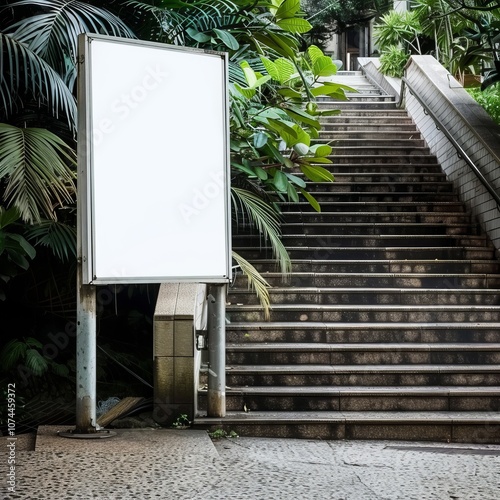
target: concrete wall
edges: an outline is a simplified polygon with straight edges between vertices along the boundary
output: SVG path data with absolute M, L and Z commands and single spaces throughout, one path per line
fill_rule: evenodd
M 480 105 L 476 102 L 433 56 L 412 56 L 406 70 L 406 77 L 410 84 L 449 130 L 454 138 L 478 167 L 495 191 L 500 194 L 500 127 L 495 124 Z M 417 100 L 406 89 L 405 94 L 406 107 L 426 140 L 431 150 L 438 158 L 447 176 L 453 183 L 461 198 L 472 211 L 493 242 L 498 251 L 500 248 L 500 211 L 492 197 L 480 182 L 466 162 L 458 156 L 455 148 L 446 137 L 436 126 L 432 118 L 426 114 Z
M 202 330 L 206 325 L 206 312 L 204 307 L 206 300 L 206 285 L 169 283 L 161 285 L 158 297 L 154 317 L 154 417 L 157 422 L 165 426 L 170 425 L 182 414 L 187 414 L 191 421 L 196 411 L 200 354 L 195 347 L 195 330 Z

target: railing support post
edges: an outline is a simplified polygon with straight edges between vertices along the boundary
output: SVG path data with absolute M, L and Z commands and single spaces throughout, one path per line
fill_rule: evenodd
M 225 318 L 226 288 L 226 284 L 214 284 L 208 286 L 208 317 L 207 315 L 208 329 L 209 359 L 208 382 L 208 409 L 207 413 L 209 417 L 225 417 L 226 413 L 226 393 L 225 395 L 226 383 L 225 342 Z

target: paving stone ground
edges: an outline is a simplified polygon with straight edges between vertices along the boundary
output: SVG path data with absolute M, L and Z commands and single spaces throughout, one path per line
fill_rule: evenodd
M 302 499 L 368 500 L 391 499 L 420 500 L 431 499 L 500 500 L 500 445 L 480 445 L 374 441 L 330 441 L 260 438 L 237 438 L 212 441 L 203 430 L 118 430 L 116 436 L 108 439 L 90 440 L 65 439 L 57 435 L 58 427 L 41 427 L 38 432 L 35 451 L 22 451 L 31 444 L 20 436 L 15 456 L 16 487 L 14 493 L 7 489 L 8 456 L 7 439 L 2 437 L 0 460 L 0 499 L 86 499 L 114 500 L 143 499 L 215 499 L 247 500 Z

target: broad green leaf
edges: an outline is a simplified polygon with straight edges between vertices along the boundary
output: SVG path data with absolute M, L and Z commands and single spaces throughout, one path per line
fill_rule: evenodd
M 9 238 L 10 238 L 16 241 L 22 250 L 26 255 L 32 259 L 34 258 L 36 254 L 36 250 L 35 249 L 22 235 L 13 233 L 14 234 L 9 234 Z
M 16 207 L 12 207 L 8 209 L 7 210 L 2 207 L 0 207 L 0 229 L 4 228 L 16 221 L 20 216 L 18 209 Z
M 244 73 L 245 78 L 250 88 L 255 88 L 255 86 L 257 82 L 257 76 L 253 69 L 252 69 L 247 61 L 243 61 L 239 64 Z
M 274 62 L 263 56 L 259 56 L 265 68 L 268 73 L 274 80 L 279 81 L 280 76 L 279 71 Z
M 288 180 L 285 174 L 280 170 L 276 170 L 276 171 L 274 175 L 273 183 L 277 190 L 281 192 L 287 192 Z
M 262 76 L 260 73 L 256 73 L 256 74 L 258 77 L 255 87 L 256 88 L 261 86 L 268 81 L 271 80 L 271 76 L 269 75 Z
M 307 53 L 313 65 L 316 61 L 319 58 L 324 56 L 324 54 L 321 49 L 314 45 L 312 45 L 307 49 Z
M 322 144 L 317 144 L 311 147 L 310 146 L 311 153 L 312 151 L 314 155 L 318 157 L 325 157 L 331 155 L 332 151 L 332 147 L 328 145 Z
M 315 198 L 303 188 L 299 188 L 299 190 L 310 204 L 317 212 L 321 212 L 321 208 L 319 204 Z
M 284 0 L 279 7 L 276 13 L 276 18 L 278 19 L 293 18 L 300 9 L 300 0 Z
M 296 203 L 299 202 L 299 196 L 297 191 L 293 185 L 289 183 L 287 185 L 287 194 L 290 200 Z
M 241 171 L 251 176 L 253 176 L 257 173 L 251 169 L 241 164 L 235 162 L 231 162 L 231 166 L 236 169 Z
M 264 181 L 268 179 L 268 175 L 265 169 L 264 169 L 260 167 L 255 167 L 255 172 L 260 180 Z
M 245 88 L 236 83 L 234 83 L 235 88 L 242 94 L 245 98 L 250 99 L 254 97 L 257 91 L 253 88 Z
M 302 161 L 310 165 L 319 164 L 332 164 L 332 161 L 328 158 L 324 157 L 320 157 L 314 156 L 316 157 L 306 157 L 302 158 Z
M 268 138 L 267 134 L 261 131 L 260 131 L 256 133 L 255 133 L 253 138 L 253 142 L 254 146 L 258 149 L 262 148 L 267 142 Z
M 282 95 L 283 97 L 287 97 L 295 99 L 299 99 L 303 98 L 301 93 L 290 88 L 283 88 L 278 90 L 278 94 Z
M 297 124 L 294 124 L 292 128 L 295 130 L 297 137 L 297 142 L 298 142 L 305 144 L 309 149 L 311 139 L 309 134 L 301 127 Z
M 203 43 L 210 41 L 211 38 L 212 37 L 204 33 L 199 32 L 199 31 L 192 27 L 191 27 L 186 30 L 189 36 L 198 42 Z
M 295 175 L 285 172 L 285 174 L 291 183 L 292 183 L 300 187 L 306 188 L 306 182 L 301 178 Z
M 225 45 L 231 50 L 238 50 L 239 48 L 239 44 L 235 37 L 227 31 L 214 28 L 213 31 L 217 36 L 223 43 Z
M 305 156 L 309 152 L 309 148 L 306 144 L 299 142 L 293 146 L 294 151 L 301 156 Z
M 277 21 L 277 25 L 284 30 L 291 33 L 305 33 L 311 30 L 312 26 L 307 20 L 299 18 L 288 18 Z
M 321 76 L 328 76 L 335 75 L 337 71 L 337 68 L 329 56 L 321 56 L 316 59 L 314 63 L 312 68 L 313 72 L 316 77 Z
M 326 181 L 330 182 L 333 181 L 333 175 L 329 171 L 322 167 L 318 166 L 304 165 L 300 165 L 301 170 L 308 179 L 314 182 L 322 182 Z
M 291 127 L 284 123 L 273 119 L 269 119 L 268 122 L 271 128 L 276 131 L 285 142 L 287 147 L 291 147 L 296 144 L 298 140 L 296 131 Z
M 284 58 L 280 58 L 275 61 L 275 65 L 279 73 L 279 82 L 284 83 L 289 80 L 296 70 L 294 64 L 289 60 Z
M 318 120 L 317 120 L 306 112 L 295 106 L 291 106 L 284 109 L 285 113 L 291 118 L 295 120 L 306 124 L 314 128 L 319 129 L 321 128 L 321 125 Z

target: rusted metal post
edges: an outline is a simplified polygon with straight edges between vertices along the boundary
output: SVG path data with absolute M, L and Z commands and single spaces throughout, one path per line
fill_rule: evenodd
M 78 271 L 77 298 L 77 337 L 76 341 L 77 353 L 76 359 L 77 363 L 76 412 L 76 426 L 75 433 L 80 434 L 94 433 L 97 431 L 96 424 L 96 287 L 92 285 L 82 285 L 81 280 L 81 273 Z
M 209 360 L 208 381 L 208 409 L 207 413 L 209 417 L 225 417 L 226 413 L 226 396 L 225 392 L 226 386 L 225 338 L 225 318 L 226 288 L 226 284 L 215 284 L 208 287 L 208 316 L 207 316 L 208 328 Z

